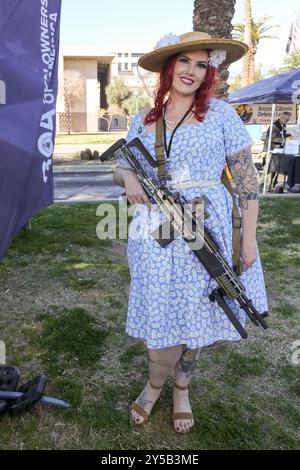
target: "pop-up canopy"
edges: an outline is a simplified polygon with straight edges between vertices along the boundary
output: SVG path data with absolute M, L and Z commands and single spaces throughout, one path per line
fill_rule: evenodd
M 300 68 L 262 80 L 233 92 L 229 96 L 227 101 L 231 104 L 238 104 L 243 103 L 262 104 L 285 103 L 300 103 Z
M 233 105 L 240 104 L 272 104 L 272 113 L 270 127 L 272 128 L 274 120 L 275 110 L 276 103 L 289 103 L 300 104 L 300 68 L 262 80 L 233 92 L 228 96 L 228 102 Z M 266 189 L 267 171 L 270 160 L 270 153 L 272 133 L 271 131 L 269 134 L 268 150 L 264 186 L 263 192 L 265 193 Z

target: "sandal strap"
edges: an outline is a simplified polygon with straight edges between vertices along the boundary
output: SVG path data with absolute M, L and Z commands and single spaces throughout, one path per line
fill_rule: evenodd
M 179 385 L 174 382 L 173 385 L 174 387 L 180 390 L 187 390 L 189 387 L 189 385 L 185 386 L 181 386 Z
M 150 379 L 148 379 L 148 381 L 150 385 L 153 389 L 160 390 L 164 387 L 161 386 L 156 386 L 151 383 Z
M 173 416 L 173 421 L 178 420 L 189 420 L 193 419 L 193 414 L 188 412 L 177 412 L 179 413 L 175 413 L 171 416 Z
M 144 422 L 148 420 L 149 416 L 149 415 L 140 405 L 135 402 L 131 404 L 131 409 L 135 411 L 139 414 L 144 418 Z

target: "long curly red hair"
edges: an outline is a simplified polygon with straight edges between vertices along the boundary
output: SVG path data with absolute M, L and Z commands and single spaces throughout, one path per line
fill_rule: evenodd
M 177 53 L 168 58 L 161 70 L 157 88 L 155 95 L 154 106 L 145 117 L 144 124 L 150 124 L 157 121 L 157 120 L 162 113 L 166 96 L 170 89 L 172 84 L 174 67 L 179 53 Z M 207 65 L 205 80 L 196 92 L 195 99 L 193 103 L 193 108 L 195 117 L 198 121 L 202 122 L 209 107 L 209 99 L 215 95 L 217 85 L 219 78 L 216 68 Z

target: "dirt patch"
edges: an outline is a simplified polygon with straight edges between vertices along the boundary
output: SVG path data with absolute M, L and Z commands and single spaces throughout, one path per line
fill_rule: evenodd
M 112 246 L 110 247 L 105 248 L 106 253 L 108 253 L 113 261 L 117 261 L 126 264 L 128 264 L 127 251 L 127 244 L 123 242 L 114 242 Z

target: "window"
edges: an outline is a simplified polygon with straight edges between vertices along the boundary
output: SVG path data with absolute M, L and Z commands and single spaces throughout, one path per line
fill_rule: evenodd
M 132 53 L 131 56 L 134 57 L 140 57 L 144 54 L 140 53 Z
M 119 126 L 119 123 L 117 118 L 114 118 L 114 126 L 117 127 Z
M 124 53 L 124 56 L 127 57 L 128 57 L 128 53 Z
M 128 70 L 128 63 L 124 63 L 124 69 L 127 70 Z
M 122 53 L 118 53 L 118 57 L 122 57 Z
M 119 73 L 122 69 L 122 64 L 120 63 L 118 63 L 118 71 Z

